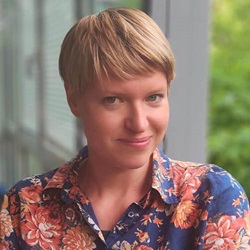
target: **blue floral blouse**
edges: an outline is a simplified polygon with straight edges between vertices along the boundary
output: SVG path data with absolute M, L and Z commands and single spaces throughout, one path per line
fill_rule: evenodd
M 101 231 L 99 227 L 90 202 L 80 189 L 77 180 L 78 170 L 81 163 L 87 156 L 87 146 L 73 160 L 57 169 L 44 174 L 27 178 L 19 182 L 7 193 L 8 201 L 0 213 L 0 249 L 63 249 L 68 250 L 75 249 L 152 250 L 188 250 L 209 249 L 226 250 L 237 249 L 241 250 L 250 249 L 250 216 L 248 199 L 241 186 L 229 173 L 215 165 L 204 165 L 172 160 L 167 157 L 157 148 L 153 153 L 153 166 L 152 187 L 148 194 L 138 203 L 134 203 L 130 205 L 112 230 L 108 232 Z

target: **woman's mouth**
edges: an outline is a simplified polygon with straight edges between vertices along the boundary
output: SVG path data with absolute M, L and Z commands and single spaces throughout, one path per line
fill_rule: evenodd
M 145 148 L 149 145 L 151 140 L 151 136 L 146 136 L 148 137 L 134 138 L 127 138 L 119 139 L 118 141 L 122 143 L 127 146 L 137 148 L 141 148 L 141 149 Z

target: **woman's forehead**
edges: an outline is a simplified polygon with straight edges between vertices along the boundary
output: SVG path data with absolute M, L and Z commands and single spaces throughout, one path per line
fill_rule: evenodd
M 86 89 L 88 89 L 92 91 L 103 92 L 113 91 L 119 93 L 117 92 L 125 91 L 127 90 L 132 91 L 136 89 L 141 88 L 141 91 L 144 90 L 164 89 L 166 88 L 167 90 L 167 79 L 164 73 L 157 71 L 154 72 L 150 74 L 133 76 L 129 79 L 120 79 L 117 77 L 109 76 L 105 76 L 105 75 L 101 78 L 97 78 L 95 77 L 92 82 Z

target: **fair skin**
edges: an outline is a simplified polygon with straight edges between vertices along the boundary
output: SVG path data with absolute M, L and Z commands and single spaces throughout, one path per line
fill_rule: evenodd
M 101 229 L 106 230 L 111 230 L 124 212 L 131 203 L 139 201 L 148 191 L 151 185 L 152 167 L 150 159 L 154 150 L 161 141 L 166 131 L 169 117 L 168 93 L 166 76 L 160 72 L 156 71 L 152 74 L 144 76 L 137 76 L 130 80 L 119 80 L 114 78 L 98 80 L 96 79 L 87 88 L 81 98 L 74 98 L 66 86 L 67 99 L 73 114 L 81 120 L 88 143 L 89 156 L 84 167 L 80 168 L 79 179 L 82 190 L 86 193 L 92 204 Z

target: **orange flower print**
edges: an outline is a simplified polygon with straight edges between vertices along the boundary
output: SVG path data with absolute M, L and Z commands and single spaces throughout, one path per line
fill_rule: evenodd
M 139 246 L 138 246 L 134 249 L 137 250 L 155 250 L 153 248 L 143 245 Z
M 37 203 L 41 201 L 41 194 L 43 189 L 42 186 L 38 185 L 32 185 L 21 189 L 21 198 L 22 198 L 28 202 L 26 203 L 30 203 L 32 204 Z
M 65 212 L 65 216 L 67 223 L 67 225 L 74 226 L 76 225 L 79 220 L 79 218 L 77 218 L 78 216 L 76 213 L 76 212 L 73 208 L 69 207 L 67 209 L 66 207 L 64 214 Z
M 130 244 L 130 243 L 126 241 L 122 241 L 122 242 L 119 241 L 115 243 L 112 247 L 112 249 L 117 250 L 131 250 L 135 248 Z M 136 243 L 135 243 L 136 245 L 138 244 Z
M 159 199 L 159 194 L 153 193 L 152 195 L 153 201 L 151 205 L 152 208 L 156 209 L 157 212 L 164 212 L 164 211 L 166 207 L 166 203 L 164 203 L 162 199 Z M 164 194 L 162 197 L 166 197 Z
M 77 185 L 78 181 L 78 179 L 77 175 L 71 174 L 70 173 L 69 178 L 70 182 L 74 185 Z
M 79 227 L 78 226 L 76 227 L 72 227 L 71 229 L 67 230 L 66 234 L 63 239 L 62 241 L 64 245 L 63 249 L 66 250 L 70 250 L 81 249 L 88 250 L 95 249 L 96 247 L 96 246 L 93 240 L 94 240 L 92 236 L 88 234 L 83 230 Z
M 151 218 L 150 217 L 154 214 L 151 213 L 149 214 L 147 214 L 143 215 L 143 219 L 141 220 L 143 225 L 147 225 L 150 221 L 151 224 Z
M 14 195 L 10 195 L 9 197 L 8 195 L 8 201 L 9 199 L 8 204 L 8 205 L 11 204 L 16 204 L 17 200 L 16 202 L 16 197 Z M 18 212 L 18 210 L 17 206 L 13 205 L 15 206 L 10 206 L 10 212 L 9 210 L 10 214 L 14 214 Z
M 135 234 L 139 239 L 140 242 L 147 242 L 149 240 L 149 236 L 147 232 L 143 232 L 143 231 L 139 229 L 138 228 L 136 233 L 135 231 Z
M 203 221 L 207 220 L 208 216 L 208 212 L 209 211 L 205 210 L 203 211 L 202 212 L 200 218 L 202 221 Z
M 182 229 L 186 229 L 191 227 L 195 222 L 197 218 L 199 211 L 197 208 L 198 208 L 198 204 L 192 203 L 192 201 L 186 200 L 188 201 L 183 201 L 177 206 L 172 218 L 171 221 L 175 226 L 176 228 L 179 227 Z
M 163 224 L 162 220 L 160 220 L 160 219 L 156 217 L 155 219 L 154 217 L 153 223 L 157 225 L 157 227 L 158 227 Z
M 249 248 L 249 244 L 248 243 L 250 240 L 250 211 L 248 210 L 249 211 L 244 211 L 244 218 L 246 225 L 245 231 L 242 238 L 240 242 L 240 246 L 242 247 L 246 247 L 244 248 L 247 249 Z
M 214 249 L 218 250 L 231 249 L 237 249 L 236 247 L 236 243 L 240 241 L 239 229 L 243 226 L 245 222 L 243 218 L 236 218 L 235 216 L 231 216 L 225 215 L 220 218 L 217 223 L 209 222 L 206 228 L 206 231 L 204 239 L 204 250 Z
M 246 229 L 250 237 L 250 210 L 246 211 L 245 209 L 244 213 L 244 217 L 246 224 Z
M 11 218 L 8 212 L 6 211 L 8 210 L 3 209 L 2 211 L 1 209 L 0 216 L 0 238 L 3 238 L 5 236 L 10 236 L 10 235 L 13 231 L 11 222 Z
M 74 199 L 76 196 L 80 191 L 78 187 L 76 186 L 71 187 L 68 191 L 70 200 L 71 199 Z
M 62 166 L 58 169 L 58 170 L 53 177 L 52 181 L 48 179 L 47 181 L 48 183 L 46 187 L 48 188 L 52 187 L 55 188 L 53 187 L 58 187 L 58 188 L 62 187 L 62 186 L 65 181 L 65 177 L 70 169 L 70 165 L 66 164 Z
M 60 205 L 55 205 L 50 208 L 46 207 L 38 207 L 34 206 L 30 208 L 29 212 L 26 212 L 25 217 L 25 221 L 21 221 L 21 228 L 24 239 L 30 246 L 35 246 L 37 245 L 43 249 L 59 249 L 60 233 L 64 230 L 65 224 L 65 219 L 62 213 L 60 213 Z M 49 211 L 53 211 L 52 213 Z
M 173 163 L 172 170 L 175 174 L 174 175 L 174 182 L 175 188 L 177 191 L 178 195 L 181 195 L 187 199 L 192 199 L 193 197 L 193 193 L 195 193 L 201 184 L 201 180 L 200 180 L 207 170 L 207 166 L 202 166 L 198 164 L 191 163 L 186 163 L 175 161 Z M 190 164 L 194 167 L 187 167 L 191 165 Z
M 170 164 L 170 172 L 173 173 L 174 173 L 172 177 L 174 182 L 174 186 L 177 187 L 181 180 L 185 171 L 185 168 L 183 168 L 178 165 L 174 162 L 173 161 L 171 166 Z
M 201 181 L 200 179 L 205 173 L 207 169 L 207 167 L 201 167 L 197 168 L 191 168 L 186 171 L 180 184 L 181 184 L 180 189 L 180 193 L 183 197 L 187 197 L 187 199 L 192 199 L 193 195 L 201 185 Z
M 0 240 L 0 250 L 7 250 L 14 249 L 11 242 L 10 241 L 6 242 L 6 241 L 1 242 Z
M 235 200 L 234 201 L 232 204 L 234 207 L 238 207 L 236 206 L 240 205 L 240 199 L 238 198 Z

